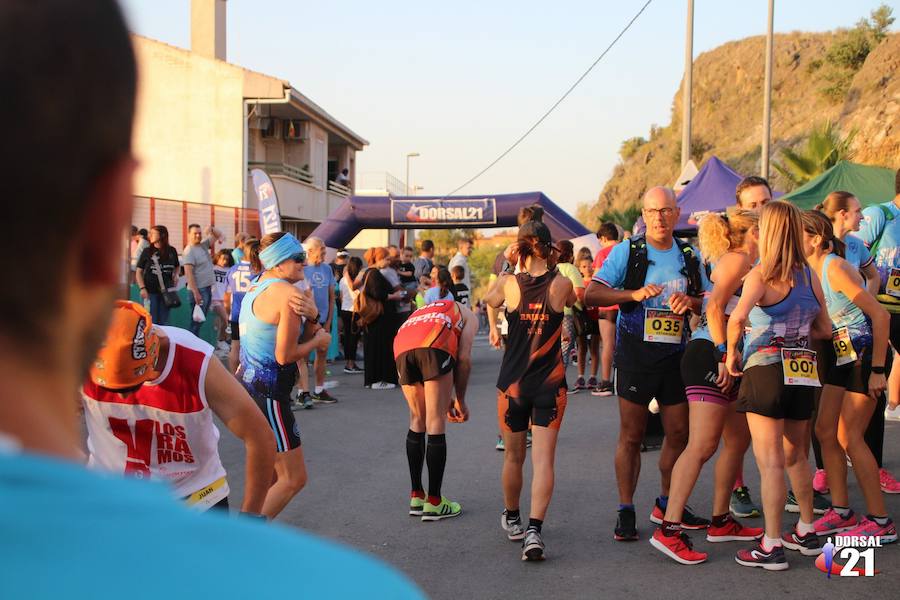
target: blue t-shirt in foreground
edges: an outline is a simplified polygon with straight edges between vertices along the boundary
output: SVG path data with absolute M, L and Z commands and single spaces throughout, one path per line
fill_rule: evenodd
M 306 265 L 304 268 L 304 275 L 312 290 L 314 299 L 319 312 L 319 322 L 324 324 L 328 316 L 330 306 L 329 299 L 329 290 L 334 286 L 334 274 L 331 266 L 323 262 L 318 265 Z
M 860 269 L 864 268 L 874 261 L 870 254 L 863 241 L 858 237 L 852 234 L 848 234 L 844 240 L 846 246 L 845 253 L 845 260 L 856 268 Z
M 626 370 L 641 370 L 654 367 L 661 361 L 678 356 L 684 350 L 689 334 L 687 323 L 683 322 L 681 343 L 644 342 L 644 309 L 670 309 L 669 298 L 675 292 L 687 293 L 686 265 L 677 244 L 673 239 L 671 248 L 663 252 L 647 244 L 648 258 L 650 262 L 644 284 L 654 284 L 665 288 L 660 295 L 643 301 L 638 308 L 628 313 L 620 310 L 617 325 L 617 340 L 614 360 L 616 367 Z M 621 288 L 625 280 L 630 249 L 630 240 L 625 240 L 614 246 L 592 280 L 614 288 Z M 711 286 L 701 265 L 702 291 L 709 291 Z
M 196 512 L 172 499 L 167 488 L 157 483 L 132 480 L 92 471 L 74 463 L 26 454 L 0 453 L 0 596 L 11 598 L 128 598 L 132 600 L 176 597 L 191 598 L 424 598 L 420 591 L 402 575 L 375 559 L 305 533 L 234 516 Z M 273 563 L 290 557 L 303 557 L 303 573 L 288 577 L 273 575 Z
M 880 291 L 884 292 L 884 288 L 892 268 L 900 268 L 900 210 L 892 201 L 883 204 L 869 206 L 862 211 L 863 217 L 857 237 L 862 240 L 870 250 L 881 233 L 880 241 L 873 255 L 875 265 L 881 277 Z M 886 207 L 893 216 L 892 220 L 887 220 L 881 207 Z

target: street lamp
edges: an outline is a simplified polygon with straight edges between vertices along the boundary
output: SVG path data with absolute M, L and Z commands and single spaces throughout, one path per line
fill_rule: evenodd
M 406 195 L 409 196 L 410 190 L 409 178 L 410 168 L 410 159 L 421 156 L 416 152 L 406 154 Z

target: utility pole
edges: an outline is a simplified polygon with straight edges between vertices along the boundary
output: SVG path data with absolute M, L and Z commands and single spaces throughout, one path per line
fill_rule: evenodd
M 763 136 L 761 150 L 761 169 L 760 173 L 762 177 L 768 178 L 769 174 L 770 145 L 771 113 L 772 70 L 773 68 L 773 48 L 774 44 L 773 33 L 774 0 L 769 0 L 768 5 L 768 20 L 766 44 L 765 71 L 764 96 L 763 131 Z
M 681 166 L 683 169 L 691 157 L 691 119 L 692 97 L 692 77 L 694 1 L 688 0 L 686 40 L 685 43 L 685 66 L 683 96 L 683 124 L 681 154 Z

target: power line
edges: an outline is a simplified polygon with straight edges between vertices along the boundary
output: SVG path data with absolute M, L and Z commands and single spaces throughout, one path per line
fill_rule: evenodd
M 479 172 L 464 183 L 450 192 L 445 196 L 451 196 L 467 186 L 485 173 L 500 161 L 519 145 L 530 134 L 556 109 L 587 76 L 623 36 L 652 2 L 654 0 L 648 0 L 592 64 L 543 115 L 508 148 L 489 164 Z

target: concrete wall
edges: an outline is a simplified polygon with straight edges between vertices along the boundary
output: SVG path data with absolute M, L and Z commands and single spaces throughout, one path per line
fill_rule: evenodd
M 135 194 L 140 195 L 240 207 L 242 203 L 242 159 L 244 70 L 224 62 L 205 58 L 193 53 L 142 37 L 133 36 L 139 71 L 139 83 L 134 145 L 140 164 L 135 180 Z

